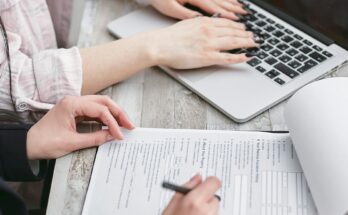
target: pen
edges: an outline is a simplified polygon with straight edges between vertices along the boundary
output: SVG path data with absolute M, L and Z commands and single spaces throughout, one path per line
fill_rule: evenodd
M 182 186 L 180 186 L 167 182 L 163 182 L 162 185 L 162 187 L 168 189 L 182 194 L 186 194 L 190 192 L 191 191 L 193 190 Z M 221 197 L 215 194 L 214 196 L 220 201 L 221 201 Z

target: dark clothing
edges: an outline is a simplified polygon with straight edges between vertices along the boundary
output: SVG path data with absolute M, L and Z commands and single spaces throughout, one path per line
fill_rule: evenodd
M 0 125 L 0 215 L 5 214 L 17 214 L 15 215 L 27 214 L 26 209 L 24 202 L 20 196 L 9 188 L 3 180 L 14 181 L 36 181 L 42 179 L 45 173 L 46 167 L 46 161 L 40 161 L 40 170 L 38 175 L 34 175 L 32 171 L 28 161 L 26 149 L 26 144 L 27 132 L 31 126 L 25 125 Z

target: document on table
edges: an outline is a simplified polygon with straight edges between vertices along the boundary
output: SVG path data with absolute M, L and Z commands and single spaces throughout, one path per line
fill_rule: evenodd
M 83 214 L 161 214 L 167 205 L 174 193 L 162 188 L 161 184 L 164 180 L 182 185 L 196 173 L 200 173 L 203 177 L 216 176 L 222 181 L 222 186 L 217 194 L 221 196 L 220 214 L 244 215 L 249 214 L 274 215 L 308 215 L 317 214 L 313 201 L 289 134 L 281 134 L 258 132 L 217 131 L 162 129 L 148 129 L 138 128 L 131 132 L 125 131 L 125 139 L 121 141 L 112 141 L 99 147 L 84 207 Z

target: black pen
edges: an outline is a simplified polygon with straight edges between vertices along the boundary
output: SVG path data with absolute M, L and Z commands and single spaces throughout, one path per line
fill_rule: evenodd
M 180 186 L 167 182 L 163 182 L 162 185 L 162 187 L 168 189 L 182 194 L 186 194 L 190 192 L 191 191 L 193 190 L 182 186 Z M 215 194 L 214 196 L 220 201 L 221 201 L 221 197 Z

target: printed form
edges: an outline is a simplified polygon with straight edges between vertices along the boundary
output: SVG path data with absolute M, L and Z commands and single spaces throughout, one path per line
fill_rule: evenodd
M 257 132 L 247 132 L 155 129 L 144 129 L 138 128 L 131 132 L 125 132 L 125 139 L 121 141 L 112 141 L 99 147 L 85 203 L 82 214 L 161 214 L 167 205 L 174 193 L 162 188 L 161 184 L 164 180 L 178 184 L 182 184 L 189 180 L 195 173 L 200 173 L 203 177 L 216 176 L 221 180 L 222 186 L 217 194 L 221 196 L 220 214 L 245 215 L 249 214 L 274 215 L 308 215 L 317 214 L 311 195 L 290 138 L 289 134 L 280 134 Z

